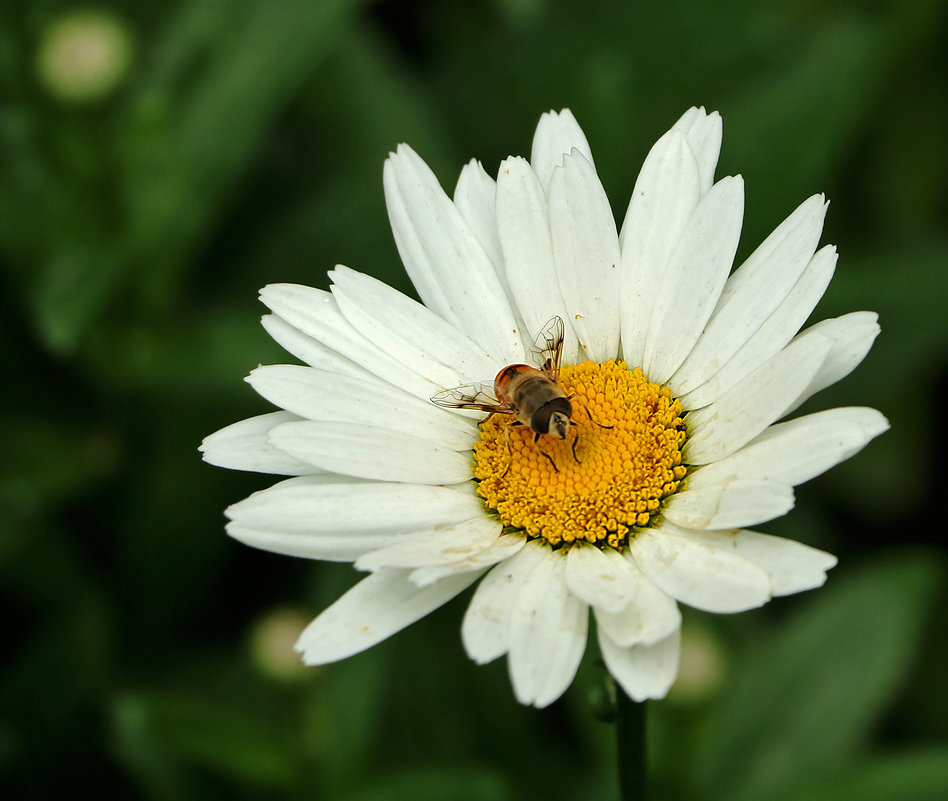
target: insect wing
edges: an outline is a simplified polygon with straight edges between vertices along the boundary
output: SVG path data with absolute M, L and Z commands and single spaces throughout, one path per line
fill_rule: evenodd
M 441 407 L 479 410 L 489 412 L 511 412 L 509 405 L 498 401 L 488 385 L 479 383 L 460 386 L 437 393 L 430 398 L 431 402 Z
M 537 357 L 537 361 L 541 368 L 556 381 L 559 373 L 565 334 L 564 322 L 557 316 L 549 320 L 543 327 L 534 342 L 532 349 Z

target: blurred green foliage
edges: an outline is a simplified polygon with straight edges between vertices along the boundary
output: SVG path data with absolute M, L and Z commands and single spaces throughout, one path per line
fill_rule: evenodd
M 9 640 L 0 672 L 0 791 L 4 798 L 111 797 L 154 799 L 594 799 L 615 797 L 613 733 L 590 712 L 603 672 L 591 654 L 565 699 L 543 712 L 517 706 L 501 663 L 479 668 L 465 659 L 458 638 L 464 598 L 366 654 L 326 668 L 280 672 L 252 654 L 253 633 L 279 608 L 315 615 L 357 578 L 346 565 L 310 564 L 247 549 L 222 535 L 222 507 L 269 483 L 266 477 L 230 473 L 201 464 L 195 447 L 206 433 L 268 408 L 239 379 L 255 364 L 285 359 L 256 324 L 255 290 L 269 281 L 322 285 L 336 259 L 409 290 L 387 227 L 380 177 L 386 152 L 407 140 L 430 162 L 450 191 L 461 164 L 474 155 L 490 169 L 509 153 L 527 153 L 539 113 L 569 105 L 585 127 L 607 190 L 620 215 L 648 146 L 692 103 L 721 110 L 726 124 L 720 174 L 743 172 L 749 201 L 741 252 L 745 254 L 807 195 L 823 190 L 833 201 L 824 239 L 840 246 L 841 263 L 818 316 L 866 308 L 879 310 L 884 333 L 859 371 L 813 405 L 872 404 L 889 415 L 894 429 L 853 461 L 799 490 L 796 512 L 766 528 L 840 554 L 827 588 L 732 618 L 687 615 L 724 650 L 725 673 L 704 692 L 676 693 L 650 710 L 656 799 L 934 801 L 948 797 L 948 722 L 945 565 L 936 468 L 946 437 L 937 415 L 946 386 L 948 271 L 948 12 L 939 0 L 804 0 L 641 3 L 501 0 L 454 3 L 339 0 L 192 0 L 170 4 L 118 2 L 96 8 L 111 33 L 56 53 L 54 34 L 74 7 L 63 0 L 5 0 L 0 7 L 0 346 L 6 377 L 0 401 L 0 597 Z

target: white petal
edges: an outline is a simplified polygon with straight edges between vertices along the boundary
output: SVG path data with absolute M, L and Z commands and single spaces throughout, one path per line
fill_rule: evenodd
M 758 367 L 781 351 L 791 340 L 810 314 L 825 291 L 832 277 L 836 265 L 837 255 L 835 247 L 827 245 L 816 253 L 793 288 L 780 305 L 752 336 L 722 368 L 704 384 L 681 398 L 684 409 L 694 409 L 708 405 Z
M 476 553 L 454 562 L 417 568 L 410 574 L 409 579 L 418 586 L 426 586 L 450 574 L 486 569 L 513 556 L 523 548 L 527 541 L 522 537 L 514 534 L 500 536 L 492 544 Z
M 638 703 L 648 699 L 659 699 L 665 696 L 677 677 L 680 654 L 680 627 L 662 641 L 651 645 L 636 645 L 624 648 L 614 643 L 600 627 L 598 633 L 600 648 L 606 667 L 628 696 Z
M 471 230 L 503 281 L 502 270 L 503 261 L 496 223 L 496 183 L 477 160 L 472 160 L 462 168 L 453 198 L 454 204 Z
M 621 251 L 621 338 L 624 358 L 630 366 L 642 365 L 656 294 L 666 270 L 672 252 L 697 205 L 701 194 L 698 163 L 684 133 L 673 130 L 664 135 L 651 149 L 638 176 L 620 235 Z
M 406 271 L 423 303 L 442 318 L 456 327 L 461 328 L 461 319 L 453 308 L 446 288 L 442 286 L 437 266 L 434 261 L 436 257 L 419 226 L 418 216 L 438 214 L 429 206 L 443 207 L 436 199 L 440 185 L 429 170 L 417 170 L 418 174 L 413 176 L 415 160 L 419 157 L 406 145 L 400 145 L 395 153 L 391 153 L 383 168 L 383 186 L 388 216 L 397 248 Z
M 622 647 L 639 644 L 653 644 L 664 639 L 681 626 L 681 615 L 675 600 L 661 590 L 647 578 L 641 572 L 630 558 L 622 557 L 630 566 L 634 579 L 634 597 L 626 607 L 618 612 L 608 612 L 599 607 L 595 609 L 597 624 L 601 630 L 608 634 L 611 640 Z
M 430 439 L 383 428 L 350 423 L 302 421 L 287 423 L 270 431 L 269 441 L 273 446 L 303 461 L 332 472 L 374 480 L 440 485 L 457 484 L 472 479 L 472 461 L 470 453 L 463 454 L 442 446 Z
M 564 352 L 565 361 L 572 361 L 577 349 L 577 343 L 560 289 L 553 258 L 553 247 L 547 198 L 538 178 L 526 160 L 519 158 L 508 158 L 501 164 L 497 182 L 497 227 L 504 259 L 506 280 L 525 324 L 525 340 L 528 344 L 554 314 L 564 320 L 566 329 Z
M 618 238 L 610 205 L 594 168 L 577 150 L 565 157 L 563 167 L 555 171 L 550 184 L 550 215 L 554 260 L 560 288 L 564 298 L 570 321 L 580 341 L 582 358 L 602 362 L 618 355 L 619 333 L 619 253 Z
M 294 458 L 267 443 L 267 434 L 274 427 L 284 423 L 298 420 L 298 416 L 282 411 L 257 416 L 230 425 L 206 437 L 199 448 L 205 462 L 230 469 L 294 476 L 324 472 L 319 468 Z
M 478 578 L 476 574 L 453 576 L 422 590 L 410 584 L 404 571 L 392 571 L 374 573 L 362 580 L 314 620 L 302 633 L 295 647 L 303 656 L 304 664 L 311 665 L 324 664 L 340 660 L 365 650 L 394 634 L 433 611 L 457 595 Z
M 418 531 L 438 524 L 459 522 L 473 518 L 482 513 L 482 503 L 465 484 L 460 488 L 364 481 L 330 474 L 287 479 L 267 489 L 255 493 L 224 511 L 237 526 L 317 535 L 356 532 L 374 533 Z
M 632 565 L 614 550 L 604 551 L 592 545 L 581 544 L 570 549 L 567 555 L 566 578 L 567 585 L 572 593 L 591 606 L 610 612 L 618 612 L 630 604 L 636 597 L 641 577 Z
M 690 412 L 685 419 L 691 432 L 683 448 L 683 458 L 692 465 L 705 464 L 721 459 L 737 450 L 763 431 L 766 427 L 784 415 L 789 407 L 817 373 L 832 345 L 831 341 L 816 335 L 803 339 L 799 339 L 739 382 L 709 406 Z
M 585 648 L 588 620 L 588 607 L 568 591 L 564 575 L 567 561 L 562 553 L 552 551 L 545 545 L 528 543 L 523 550 L 542 550 L 545 554 L 522 579 L 511 610 L 508 667 L 515 694 L 520 703 L 544 707 L 556 700 L 568 687 L 576 673 Z
M 884 416 L 874 409 L 857 407 L 845 407 L 823 411 L 771 426 L 748 444 L 730 456 L 694 471 L 688 478 L 688 492 L 737 479 L 772 479 L 791 486 L 796 486 L 822 473 L 861 450 L 868 442 L 888 429 L 889 425 Z
M 341 313 L 331 293 L 304 286 L 288 284 L 277 284 L 264 287 L 260 293 L 261 301 L 292 326 L 389 383 L 425 400 L 440 389 L 436 385 L 406 368 L 356 331 Z
M 502 526 L 499 520 L 484 515 L 461 523 L 440 525 L 418 533 L 408 540 L 367 554 L 356 562 L 355 567 L 360 570 L 377 571 L 383 568 L 399 568 L 412 569 L 423 566 L 444 564 L 461 560 L 485 550 L 501 536 Z
M 685 134 L 689 145 L 695 156 L 699 169 L 701 195 L 707 194 L 713 184 L 713 178 L 720 151 L 722 139 L 722 120 L 717 110 L 708 114 L 703 107 L 698 108 L 692 107 L 682 115 L 671 129 Z
M 760 533 L 744 530 L 731 532 L 691 532 L 690 537 L 720 549 L 731 550 L 752 562 L 766 573 L 771 583 L 771 596 L 782 596 L 822 586 L 826 578 L 826 572 L 837 564 L 836 556 L 795 541 Z
M 880 331 L 877 313 L 862 311 L 819 322 L 798 335 L 799 339 L 812 335 L 820 335 L 831 340 L 832 348 L 817 373 L 806 388 L 789 408 L 788 412 L 797 408 L 804 402 L 818 392 L 842 379 L 855 369 L 867 355 Z
M 731 529 L 761 523 L 786 514 L 794 506 L 794 494 L 791 486 L 779 481 L 764 479 L 734 479 L 696 489 L 691 487 L 670 499 L 664 511 L 665 519 L 681 527 L 693 529 Z
M 388 384 L 384 380 L 322 343 L 305 334 L 275 314 L 268 314 L 261 317 L 261 323 L 269 335 L 288 352 L 310 366 L 335 373 L 339 373 L 383 384 Z
M 689 535 L 688 531 L 677 527 L 666 521 L 660 528 L 644 530 L 630 543 L 630 551 L 632 558 L 645 575 L 667 593 L 682 602 L 705 611 L 720 613 L 732 613 L 760 606 L 770 598 L 770 582 L 766 574 L 752 562 L 728 550 L 712 547 Z
M 426 436 L 453 450 L 470 450 L 477 436 L 476 427 L 469 421 L 435 406 L 427 400 L 420 400 L 390 385 L 381 385 L 351 377 L 296 365 L 270 365 L 256 368 L 246 380 L 267 400 L 304 418 L 314 420 L 357 423 L 382 427 L 409 435 L 422 431 Z
M 426 307 L 376 279 L 339 265 L 330 275 L 334 283 L 332 291 L 343 314 L 353 327 L 406 367 L 443 388 L 492 378 L 503 365 L 492 360 L 482 348 Z
M 538 177 L 544 190 L 548 190 L 554 170 L 563 163 L 563 156 L 576 149 L 592 164 L 593 159 L 587 139 L 572 113 L 569 109 L 564 109 L 560 112 L 551 111 L 542 115 L 536 129 L 532 145 L 531 164 Z
M 383 181 L 390 220 L 397 245 L 406 269 L 425 304 L 482 346 L 493 359 L 504 364 L 522 361 L 524 353 L 516 319 L 502 285 L 487 255 L 424 161 L 406 145 L 400 145 L 396 154 L 391 155 L 384 165 Z
M 497 183 L 486 171 L 479 161 L 473 159 L 463 167 L 454 191 L 454 204 L 489 258 L 506 296 L 518 325 L 520 337 L 527 346 L 529 342 L 524 335 L 524 331 L 530 331 L 524 326 L 522 313 L 517 304 L 506 274 L 503 252 L 501 246 L 498 228 L 497 209 Z
M 515 598 L 526 577 L 547 554 L 535 548 L 522 548 L 515 555 L 499 564 L 485 576 L 478 586 L 467 610 L 461 628 L 462 641 L 469 657 L 479 664 L 484 664 L 506 653 L 510 645 L 510 616 Z
M 744 181 L 739 177 L 723 178 L 703 197 L 686 225 L 669 261 L 657 291 L 644 353 L 643 370 L 651 381 L 664 384 L 680 366 L 697 341 L 714 308 L 726 281 L 737 247 L 743 219 Z
M 721 369 L 765 322 L 790 292 L 813 256 L 822 230 L 823 221 L 828 205 L 822 195 L 816 195 L 801 204 L 754 252 L 729 278 L 713 313 L 696 345 L 668 384 L 676 396 L 685 394 L 706 381 Z
M 403 533 L 349 533 L 312 535 L 304 532 L 277 530 L 262 524 L 258 527 L 251 527 L 232 522 L 226 526 L 227 535 L 249 546 L 274 553 L 300 558 L 339 562 L 352 562 L 366 553 L 398 543 L 411 535 Z

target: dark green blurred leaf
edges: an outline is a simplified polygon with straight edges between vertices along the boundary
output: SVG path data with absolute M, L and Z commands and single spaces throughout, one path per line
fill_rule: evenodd
M 40 269 L 28 273 L 37 326 L 50 349 L 69 352 L 128 278 L 141 288 L 147 304 L 164 307 L 178 282 L 186 259 L 221 217 L 235 187 L 263 137 L 299 87 L 337 45 L 360 0 L 279 0 L 275 2 L 203 0 L 182 4 L 179 18 L 168 26 L 166 36 L 154 56 L 154 67 L 137 88 L 123 125 L 117 126 L 122 158 L 113 163 L 96 163 L 90 177 L 103 170 L 113 172 L 109 180 L 89 181 L 89 164 L 115 155 L 97 152 L 101 137 L 80 126 L 73 140 L 63 137 L 66 148 L 82 143 L 71 167 L 36 149 L 28 134 L 40 125 L 27 114 L 0 119 L 0 142 L 7 153 L 19 152 L 0 187 L 0 238 L 24 244 Z
M 224 703 L 212 698 L 165 693 L 133 693 L 118 698 L 113 709 L 114 736 L 117 750 L 139 770 L 155 780 L 171 765 L 180 762 L 197 764 L 220 773 L 235 783 L 248 782 L 255 786 L 275 789 L 292 786 L 298 778 L 296 752 L 275 719 L 265 724 L 253 704 Z
M 857 504 L 888 523 L 904 520 L 907 515 L 917 514 L 924 503 L 931 462 L 939 444 L 932 430 L 941 404 L 929 385 L 936 380 L 938 367 L 948 363 L 948 330 L 945 325 L 944 300 L 948 295 L 948 242 L 936 239 L 905 244 L 896 250 L 888 248 L 876 254 L 849 257 L 844 254 L 820 310 L 820 316 L 835 316 L 861 308 L 877 311 L 882 331 L 863 365 L 839 384 L 819 394 L 808 409 L 813 410 L 831 405 L 871 405 L 885 412 L 893 428 L 842 470 L 834 471 L 824 480 L 836 488 L 841 502 Z
M 133 323 L 99 330 L 94 333 L 87 366 L 103 384 L 115 390 L 186 402 L 200 401 L 208 404 L 233 398 L 241 393 L 240 380 L 260 363 L 296 363 L 295 359 L 273 343 L 259 323 L 260 313 L 267 309 L 254 303 L 252 295 L 247 302 L 232 310 L 211 310 L 188 319 L 181 325 L 156 328 Z M 259 405 L 261 413 L 270 407 L 262 400 Z M 248 399 L 253 397 L 251 390 L 243 394 Z
M 438 765 L 410 769 L 380 778 L 371 784 L 367 789 L 346 795 L 352 801 L 446 801 L 507 801 L 515 796 L 500 776 L 485 768 L 462 765 Z
M 124 192 L 128 217 L 130 258 L 155 258 L 161 268 L 141 277 L 148 297 L 162 304 L 177 285 L 183 258 L 216 221 L 251 153 L 301 84 L 339 43 L 353 12 L 364 0 L 267 0 L 246 0 L 236 3 L 206 0 L 199 4 L 182 4 L 183 20 L 171 26 L 154 76 L 144 85 L 130 113 L 125 158 Z M 179 60 L 195 71 L 186 86 L 179 86 Z M 199 54 L 191 53 L 196 39 L 203 44 L 208 32 L 213 34 Z
M 85 329 L 93 322 L 104 304 L 115 290 L 126 268 L 125 262 L 115 255 L 82 243 L 71 243 L 43 264 L 32 298 L 35 323 L 47 347 L 55 353 L 68 353 L 73 350 Z
M 763 39 L 769 49 L 756 53 L 760 68 L 742 76 L 720 106 L 725 115 L 725 139 L 719 173 L 742 173 L 748 181 L 748 199 L 752 198 L 742 239 L 742 251 L 748 252 L 799 202 L 818 191 L 825 191 L 864 131 L 879 124 L 877 116 L 883 87 L 894 78 L 902 63 L 928 36 L 945 10 L 939 0 L 920 0 L 908 3 L 884 2 L 863 8 L 853 5 L 788 7 L 771 21 L 776 27 Z M 869 181 L 867 190 L 876 191 L 875 182 Z
M 887 391 L 894 397 L 902 397 L 901 387 L 916 382 L 931 364 L 943 362 L 948 355 L 948 329 L 945 324 L 945 299 L 948 295 L 948 239 L 931 239 L 904 243 L 897 249 L 856 256 L 844 256 L 820 308 L 827 315 L 841 314 L 857 309 L 870 309 L 879 312 L 882 333 L 873 348 L 873 353 L 886 368 L 886 382 L 879 382 L 875 375 L 856 372 L 846 383 L 861 383 L 860 393 L 875 385 L 880 396 Z
M 879 82 L 888 65 L 892 47 L 891 34 L 884 19 L 871 20 L 859 16 L 839 15 L 801 44 L 804 51 L 778 74 L 761 75 L 741 87 L 741 92 L 724 105 L 726 130 L 720 174 L 742 173 L 748 181 L 748 195 L 753 199 L 742 247 L 751 249 L 804 198 L 825 189 L 833 167 L 871 110 Z M 767 147 L 756 147 L 754 142 L 767 142 Z
M 325 272 L 339 262 L 370 273 L 410 292 L 410 286 L 398 258 L 391 235 L 377 237 L 351 236 L 352 230 L 387 230 L 388 222 L 383 200 L 381 176 L 384 159 L 401 142 L 407 142 L 442 174 L 446 191 L 451 194 L 461 163 L 448 157 L 453 150 L 443 120 L 417 80 L 390 52 L 378 33 L 366 25 L 353 27 L 346 47 L 332 54 L 320 72 L 324 79 L 315 84 L 302 100 L 306 115 L 318 129 L 323 146 L 339 156 L 319 165 L 301 198 L 293 195 L 291 207 L 279 207 L 269 201 L 257 210 L 265 221 L 254 233 L 256 238 L 242 258 L 249 262 L 266 265 L 266 274 L 271 281 L 299 280 L 311 285 L 325 285 Z M 334 109 L 326 119 L 325 108 Z
M 907 754 L 878 756 L 859 764 L 843 775 L 821 786 L 808 789 L 804 792 L 780 795 L 777 801 L 944 801 L 948 796 L 948 749 L 932 749 Z
M 57 174 L 45 161 L 38 142 L 41 124 L 34 110 L 23 105 L 5 106 L 0 111 L 0 248 L 19 259 L 36 258 L 57 241 L 60 227 L 67 221 L 69 211 L 63 177 Z
M 40 520 L 53 516 L 62 502 L 95 484 L 117 466 L 121 458 L 122 445 L 111 432 L 30 416 L 8 418 L 0 434 L 0 453 L 4 454 L 0 468 L 0 508 L 4 509 L 5 521 L 0 536 L 0 561 L 5 560 L 16 545 L 22 545 L 22 538 L 36 534 Z
M 42 798 L 42 788 L 53 788 L 62 778 L 45 772 L 51 752 L 61 755 L 57 763 L 65 776 L 74 772 L 63 755 L 82 751 L 89 755 L 99 747 L 101 732 L 95 712 L 110 683 L 115 659 L 114 614 L 106 592 L 86 573 L 86 556 L 66 529 L 47 524 L 29 532 L 16 556 L 0 565 L 0 584 L 4 600 L 7 657 L 0 666 L 0 708 L 3 718 L 3 746 L 8 763 L 0 766 L 14 773 L 35 774 L 31 781 Z
M 775 788 L 806 787 L 846 768 L 870 738 L 871 730 L 911 667 L 934 590 L 944 570 L 931 554 L 892 554 L 844 574 L 833 573 L 829 582 L 792 621 L 755 642 L 738 666 L 707 727 L 693 775 L 702 797 L 726 797 L 735 801 L 762 801 Z
M 180 761 L 162 742 L 158 741 L 153 730 L 148 709 L 137 698 L 127 697 L 116 702 L 113 711 L 113 750 L 129 772 L 136 777 L 149 798 L 170 801 L 177 799 L 184 801 L 195 797 L 193 792 L 189 792 Z
M 97 157 L 88 151 L 82 128 L 50 131 L 32 109 L 16 107 L 0 110 L 0 247 L 12 258 L 11 273 L 33 314 L 32 326 L 50 350 L 64 353 L 74 346 L 77 333 L 89 322 L 125 268 L 115 253 L 116 231 L 108 229 L 96 180 L 81 174 Z M 52 145 L 42 140 L 56 135 L 66 142 L 79 141 L 81 169 L 74 169 L 50 152 Z
M 391 648 L 378 653 L 355 657 L 344 664 L 319 668 L 326 680 L 304 699 L 305 728 L 304 735 L 308 747 L 326 760 L 320 777 L 327 787 L 334 789 L 334 795 L 345 795 L 377 767 L 372 764 L 372 755 L 379 744 L 384 727 L 382 717 L 386 709 L 386 680 L 394 669 Z
M 373 759 L 376 749 L 385 745 L 381 734 L 391 676 L 398 671 L 394 661 L 395 654 L 390 642 L 365 654 L 359 654 L 343 662 L 310 669 L 318 674 L 313 688 L 302 700 L 303 726 L 302 736 L 307 750 L 326 759 L 320 778 L 332 795 L 345 795 L 366 776 L 378 768 Z M 315 573 L 311 591 L 311 606 L 314 616 L 333 602 L 363 577 L 350 568 L 339 565 L 323 567 Z

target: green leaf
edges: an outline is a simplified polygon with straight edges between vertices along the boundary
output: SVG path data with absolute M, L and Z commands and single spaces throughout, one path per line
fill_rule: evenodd
M 793 620 L 754 643 L 750 652 L 735 660 L 738 668 L 712 714 L 693 770 L 700 797 L 725 797 L 738 801 L 760 801 L 776 787 L 807 786 L 846 767 L 866 743 L 872 728 L 907 675 L 919 643 L 921 628 L 942 568 L 929 554 L 891 554 L 841 576 L 839 567 L 831 577 L 829 587 L 818 594 Z
M 800 58 L 790 61 L 782 74 L 771 74 L 741 88 L 739 95 L 723 106 L 726 113 L 726 146 L 720 172 L 740 171 L 748 180 L 755 202 L 749 221 L 770 230 L 775 220 L 783 219 L 791 209 L 785 207 L 788 198 L 800 200 L 825 187 L 828 174 L 869 114 L 881 78 L 888 64 L 887 51 L 891 46 L 890 33 L 883 22 L 841 16 L 819 29 L 805 44 Z M 745 244 L 756 244 L 765 230 L 745 233 Z M 734 168 L 729 165 L 731 157 L 736 159 Z
M 280 724 L 275 720 L 266 725 L 261 710 L 249 705 L 240 706 L 202 697 L 186 697 L 183 693 L 158 692 L 154 693 L 130 693 L 118 698 L 113 709 L 113 727 L 116 751 L 141 775 L 152 778 L 155 787 L 165 786 L 160 777 L 163 772 L 181 763 L 195 764 L 211 770 L 237 783 L 250 783 L 259 787 L 282 788 L 293 786 L 299 776 L 296 753 L 283 735 Z
M 63 502 L 94 486 L 96 482 L 116 469 L 123 457 L 121 442 L 110 432 L 89 427 L 81 430 L 77 425 L 31 416 L 8 416 L 0 433 L 0 453 L 4 454 L 0 473 L 0 506 L 4 511 L 4 525 L 0 534 L 0 562 L 5 561 L 29 539 L 39 539 L 43 532 L 37 521 L 56 513 Z
M 443 801 L 447 799 L 454 801 L 506 801 L 514 797 L 504 780 L 494 772 L 480 766 L 430 766 L 423 768 L 411 769 L 388 775 L 378 780 L 362 791 L 346 796 L 352 801 Z
M 16 278 L 16 287 L 24 293 L 24 302 L 33 312 L 32 324 L 50 350 L 59 353 L 68 352 L 75 344 L 77 334 L 93 317 L 126 268 L 115 254 L 115 233 L 104 220 L 100 199 L 75 170 L 58 163 L 42 145 L 45 120 L 33 109 L 21 106 L 0 110 L 0 251 L 11 258 L 9 264 L 2 263 Z M 57 125 L 55 135 L 65 143 L 73 144 L 82 137 L 75 126 Z M 82 149 L 83 163 L 95 163 L 99 155 Z
M 921 374 L 928 374 L 932 363 L 940 363 L 948 353 L 948 339 L 945 335 L 944 299 L 948 294 L 948 239 L 932 237 L 926 240 L 900 243 L 900 247 L 878 251 L 868 255 L 844 257 L 820 307 L 822 313 L 829 316 L 846 313 L 855 309 L 871 309 L 879 313 L 882 334 L 874 345 L 872 355 L 884 367 L 887 378 L 882 389 L 889 389 L 895 398 L 902 398 L 905 383 L 917 383 Z M 876 375 L 857 371 L 846 383 L 861 382 L 860 394 L 880 384 Z M 920 291 L 907 291 L 906 287 L 916 288 Z
M 75 347 L 79 339 L 88 326 L 95 321 L 98 313 L 115 291 L 126 270 L 126 261 L 91 244 L 76 242 L 67 242 L 40 267 L 31 299 L 35 323 L 47 348 L 58 354 L 69 354 Z
M 948 356 L 948 340 L 945 335 L 944 298 L 948 296 L 948 241 L 934 237 L 867 255 L 843 258 L 820 308 L 819 317 L 840 315 L 858 309 L 876 310 L 882 330 L 865 362 L 843 381 L 816 396 L 804 411 L 833 406 L 866 405 L 878 408 L 889 418 L 892 428 L 845 467 L 822 479 L 842 500 L 879 519 L 895 521 L 918 510 L 927 500 L 932 470 L 932 422 L 940 411 L 940 398 L 928 386 L 936 381 L 938 367 Z
M 320 73 L 322 79 L 309 87 L 300 101 L 301 113 L 318 130 L 325 149 L 334 154 L 301 187 L 300 194 L 290 193 L 286 204 L 268 198 L 258 211 L 261 224 L 250 234 L 252 241 L 240 258 L 258 272 L 266 271 L 264 280 L 299 281 L 315 286 L 326 283 L 325 271 L 337 260 L 357 269 L 364 270 L 408 292 L 413 292 L 398 259 L 384 204 L 381 176 L 384 159 L 401 142 L 408 142 L 437 171 L 450 195 L 464 154 L 453 154 L 443 118 L 419 81 L 369 26 L 361 23 L 347 33 L 344 45 L 328 58 Z M 350 235 L 356 229 L 361 236 Z M 316 262 L 309 254 L 318 254 Z
M 948 749 L 933 749 L 898 755 L 876 756 L 858 765 L 844 774 L 822 785 L 779 797 L 776 801 L 944 801 L 948 796 Z
M 361 777 L 376 769 L 373 756 L 384 741 L 383 715 L 388 709 L 392 675 L 398 672 L 393 643 L 388 641 L 364 653 L 358 654 L 342 662 L 315 668 L 316 678 L 313 691 L 305 696 L 302 703 L 303 723 L 302 731 L 307 750 L 319 754 L 331 754 L 322 769 L 320 777 L 330 797 L 346 796 Z M 316 612 L 326 608 L 361 578 L 349 567 L 323 565 L 314 574 L 312 610 Z
M 252 398 L 254 394 L 242 391 L 240 382 L 249 370 L 261 363 L 297 361 L 274 344 L 259 324 L 258 308 L 250 295 L 246 302 L 234 308 L 203 310 L 200 315 L 183 315 L 158 327 L 133 324 L 124 326 L 102 326 L 91 336 L 85 365 L 101 385 L 120 391 L 146 394 L 151 398 L 178 399 L 184 402 L 213 404 L 236 397 Z
M 922 0 L 910 3 L 881 3 L 875 14 L 865 14 L 843 5 L 811 10 L 821 18 L 801 21 L 770 42 L 770 52 L 757 54 L 763 68 L 749 72 L 745 61 L 735 93 L 720 105 L 725 117 L 725 142 L 719 174 L 740 171 L 748 180 L 749 196 L 755 199 L 744 228 L 743 247 L 752 247 L 791 209 L 786 206 L 825 188 L 859 137 L 876 126 L 880 89 L 925 42 L 932 27 L 941 19 L 942 7 L 938 0 Z M 804 10 L 788 13 L 788 7 L 781 9 L 784 25 Z M 780 57 L 782 48 L 790 47 L 791 58 Z
M 230 190 L 278 114 L 331 50 L 338 46 L 345 26 L 363 0 L 269 0 L 228 4 L 207 0 L 198 7 L 183 5 L 186 21 L 171 27 L 160 69 L 139 95 L 128 119 L 125 183 L 131 254 L 156 258 L 162 268 L 142 276 L 148 297 L 162 302 L 175 287 L 184 257 L 215 222 Z M 201 42 L 208 21 L 222 22 L 210 43 L 196 60 L 190 49 Z M 185 74 L 192 78 L 184 87 L 178 84 Z M 184 67 L 199 67 L 192 77 Z

